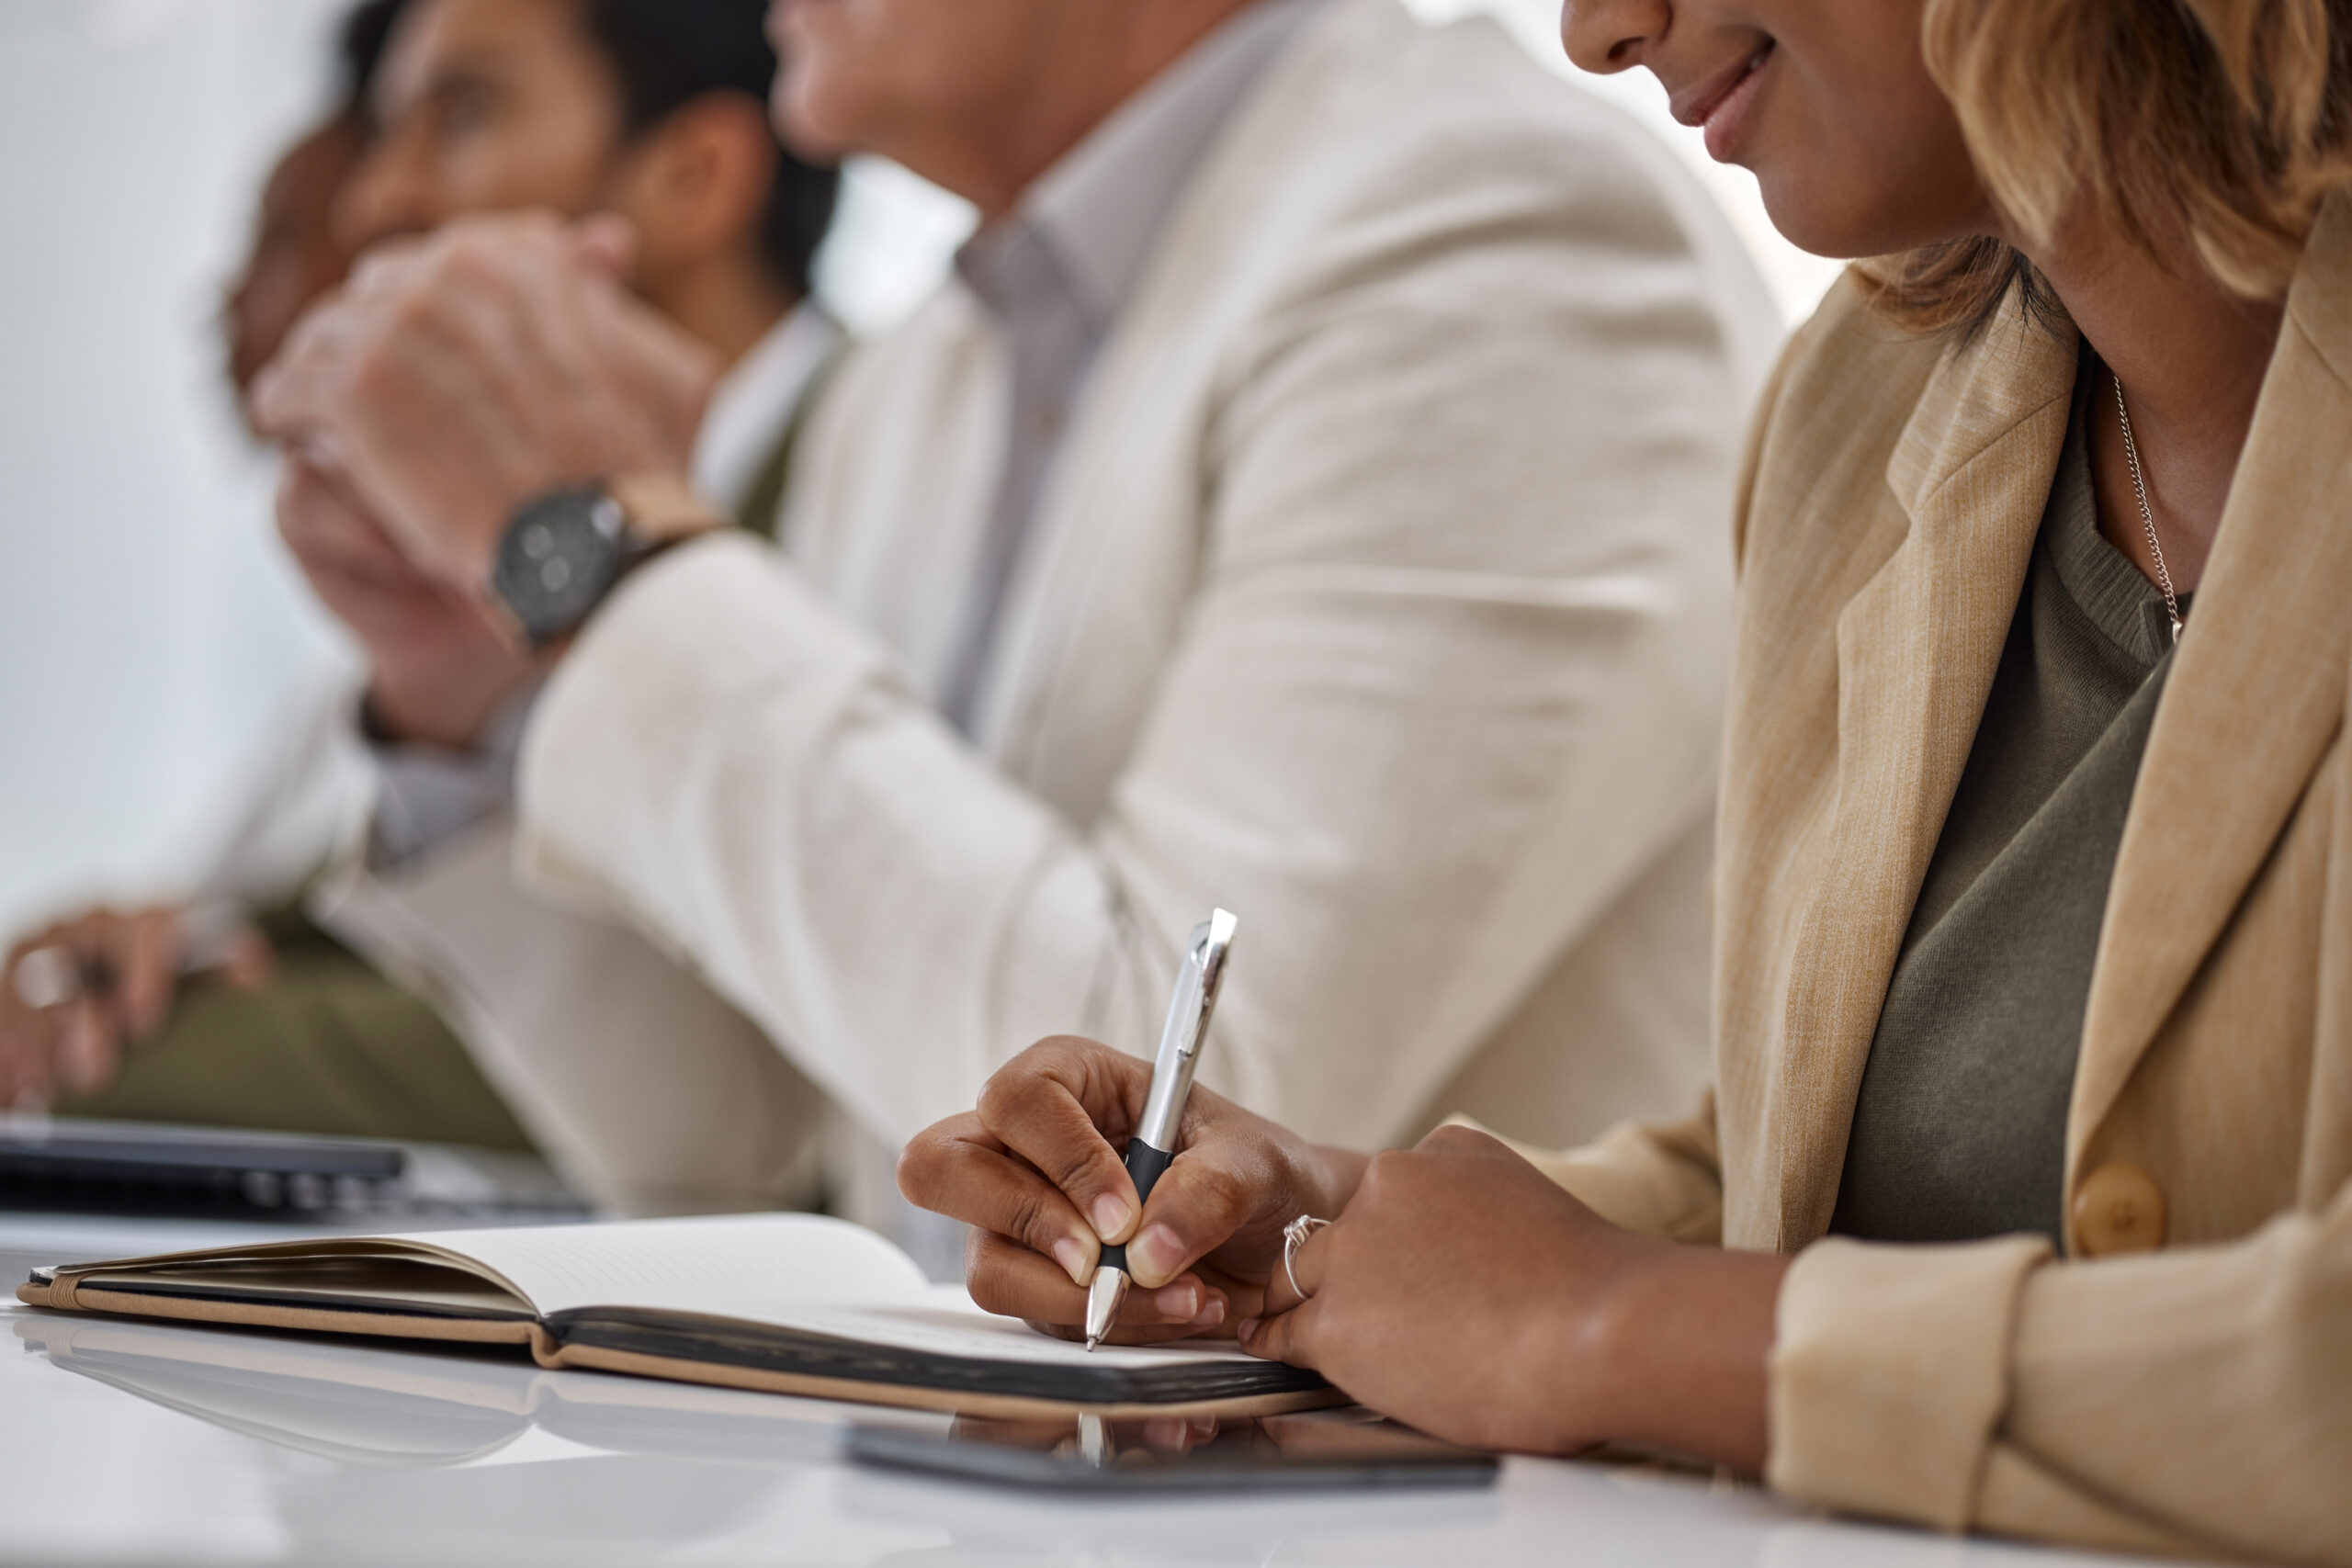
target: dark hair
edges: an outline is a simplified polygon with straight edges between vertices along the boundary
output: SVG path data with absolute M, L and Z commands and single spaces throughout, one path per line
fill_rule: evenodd
M 582 0 L 581 14 L 585 29 L 616 70 L 622 89 L 625 124 L 630 136 L 645 132 L 686 103 L 714 92 L 740 92 L 764 105 L 779 62 L 763 29 L 767 0 Z M 839 170 L 805 162 L 779 144 L 776 167 L 759 230 L 760 251 L 771 272 L 797 293 L 808 292 L 812 258 L 831 222 L 838 197 Z
M 368 100 L 373 79 L 407 0 L 367 0 L 346 15 L 338 33 L 337 52 L 341 73 L 339 87 L 345 111 L 365 124 L 368 114 Z

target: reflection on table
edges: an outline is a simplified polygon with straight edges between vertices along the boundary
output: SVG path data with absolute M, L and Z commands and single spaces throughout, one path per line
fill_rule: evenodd
M 590 1568 L 651 1563 L 1023 1568 L 1284 1565 L 1684 1563 L 1777 1568 L 1971 1568 L 1976 1564 L 2116 1562 L 1813 1518 L 1758 1490 L 1653 1464 L 1510 1460 L 1491 1488 L 1207 1495 L 1090 1495 L 996 1486 L 850 1465 L 841 1452 L 854 1423 L 944 1434 L 951 1417 L 539 1367 L 524 1356 L 0 1308 L 0 1564 L 432 1564 L 435 1568 Z M 255 1227 L 0 1213 L 0 1275 L 12 1288 L 34 1264 L 234 1244 Z
M 852 1468 L 837 1453 L 851 1421 L 889 1421 L 944 1431 L 948 1418 L 589 1373 L 546 1371 L 519 1358 L 15 1311 L 4 1319 L 21 1353 L 0 1362 L 0 1562 L 86 1562 L 574 1564 L 652 1562 L 816 1564 L 1408 1564 L 1544 1562 L 1928 1564 L 2064 1560 L 2062 1555 L 1810 1519 L 1757 1491 L 1648 1467 L 1511 1460 L 1494 1489 L 1419 1493 L 1330 1492 L 1181 1498 L 1069 1496 Z

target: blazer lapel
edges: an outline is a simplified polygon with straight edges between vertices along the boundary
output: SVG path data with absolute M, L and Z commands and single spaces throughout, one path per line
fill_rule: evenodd
M 1779 1166 L 1761 1228 L 1788 1249 L 1823 1235 L 1834 1207 L 1855 1100 L 1887 987 L 1921 882 L 1969 752 L 2010 625 L 2064 435 L 2075 365 L 2075 337 L 2030 322 L 2013 301 L 1993 325 L 1950 355 L 1929 381 L 1887 465 L 1887 484 L 1911 525 L 1903 544 L 1838 615 L 1838 785 L 1815 893 L 1803 912 L 1791 964 L 1782 1049 L 1775 1054 L 1764 1094 Z
M 2069 1190 L 2077 1162 L 2135 1066 L 2216 942 L 2302 795 L 2344 716 L 2347 656 L 2352 656 L 2352 203 L 2339 195 L 2324 208 L 2305 253 L 2208 570 L 2197 593 L 2143 758 L 2111 883 L 2068 1122 Z

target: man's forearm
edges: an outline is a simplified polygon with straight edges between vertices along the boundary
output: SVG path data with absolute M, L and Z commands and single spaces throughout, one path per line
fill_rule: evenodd
M 458 753 L 479 748 L 491 727 L 517 694 L 535 684 L 544 672 L 540 663 L 528 661 L 482 676 L 439 682 L 406 681 L 380 670 L 373 672 L 359 712 L 363 735 L 373 745 L 420 745 Z

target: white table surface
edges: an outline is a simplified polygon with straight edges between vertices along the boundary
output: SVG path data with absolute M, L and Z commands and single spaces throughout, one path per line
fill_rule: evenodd
M 808 1401 L 534 1367 L 526 1359 L 39 1312 L 12 1304 L 0 1314 L 0 1564 L 375 1564 L 595 1567 L 608 1563 L 1193 1568 L 1231 1565 L 1703 1564 L 1713 1568 L 1945 1568 L 2113 1561 L 1828 1520 L 1792 1508 L 1759 1491 L 1651 1468 L 1511 1459 L 1494 1489 L 1402 1495 L 1357 1492 L 1166 1500 L 1027 1494 L 865 1469 L 837 1458 L 838 1437 L 850 1419 L 937 1420 Z M 32 1264 L 231 1242 L 256 1229 L 0 1216 L 0 1267 L 11 1291 Z

